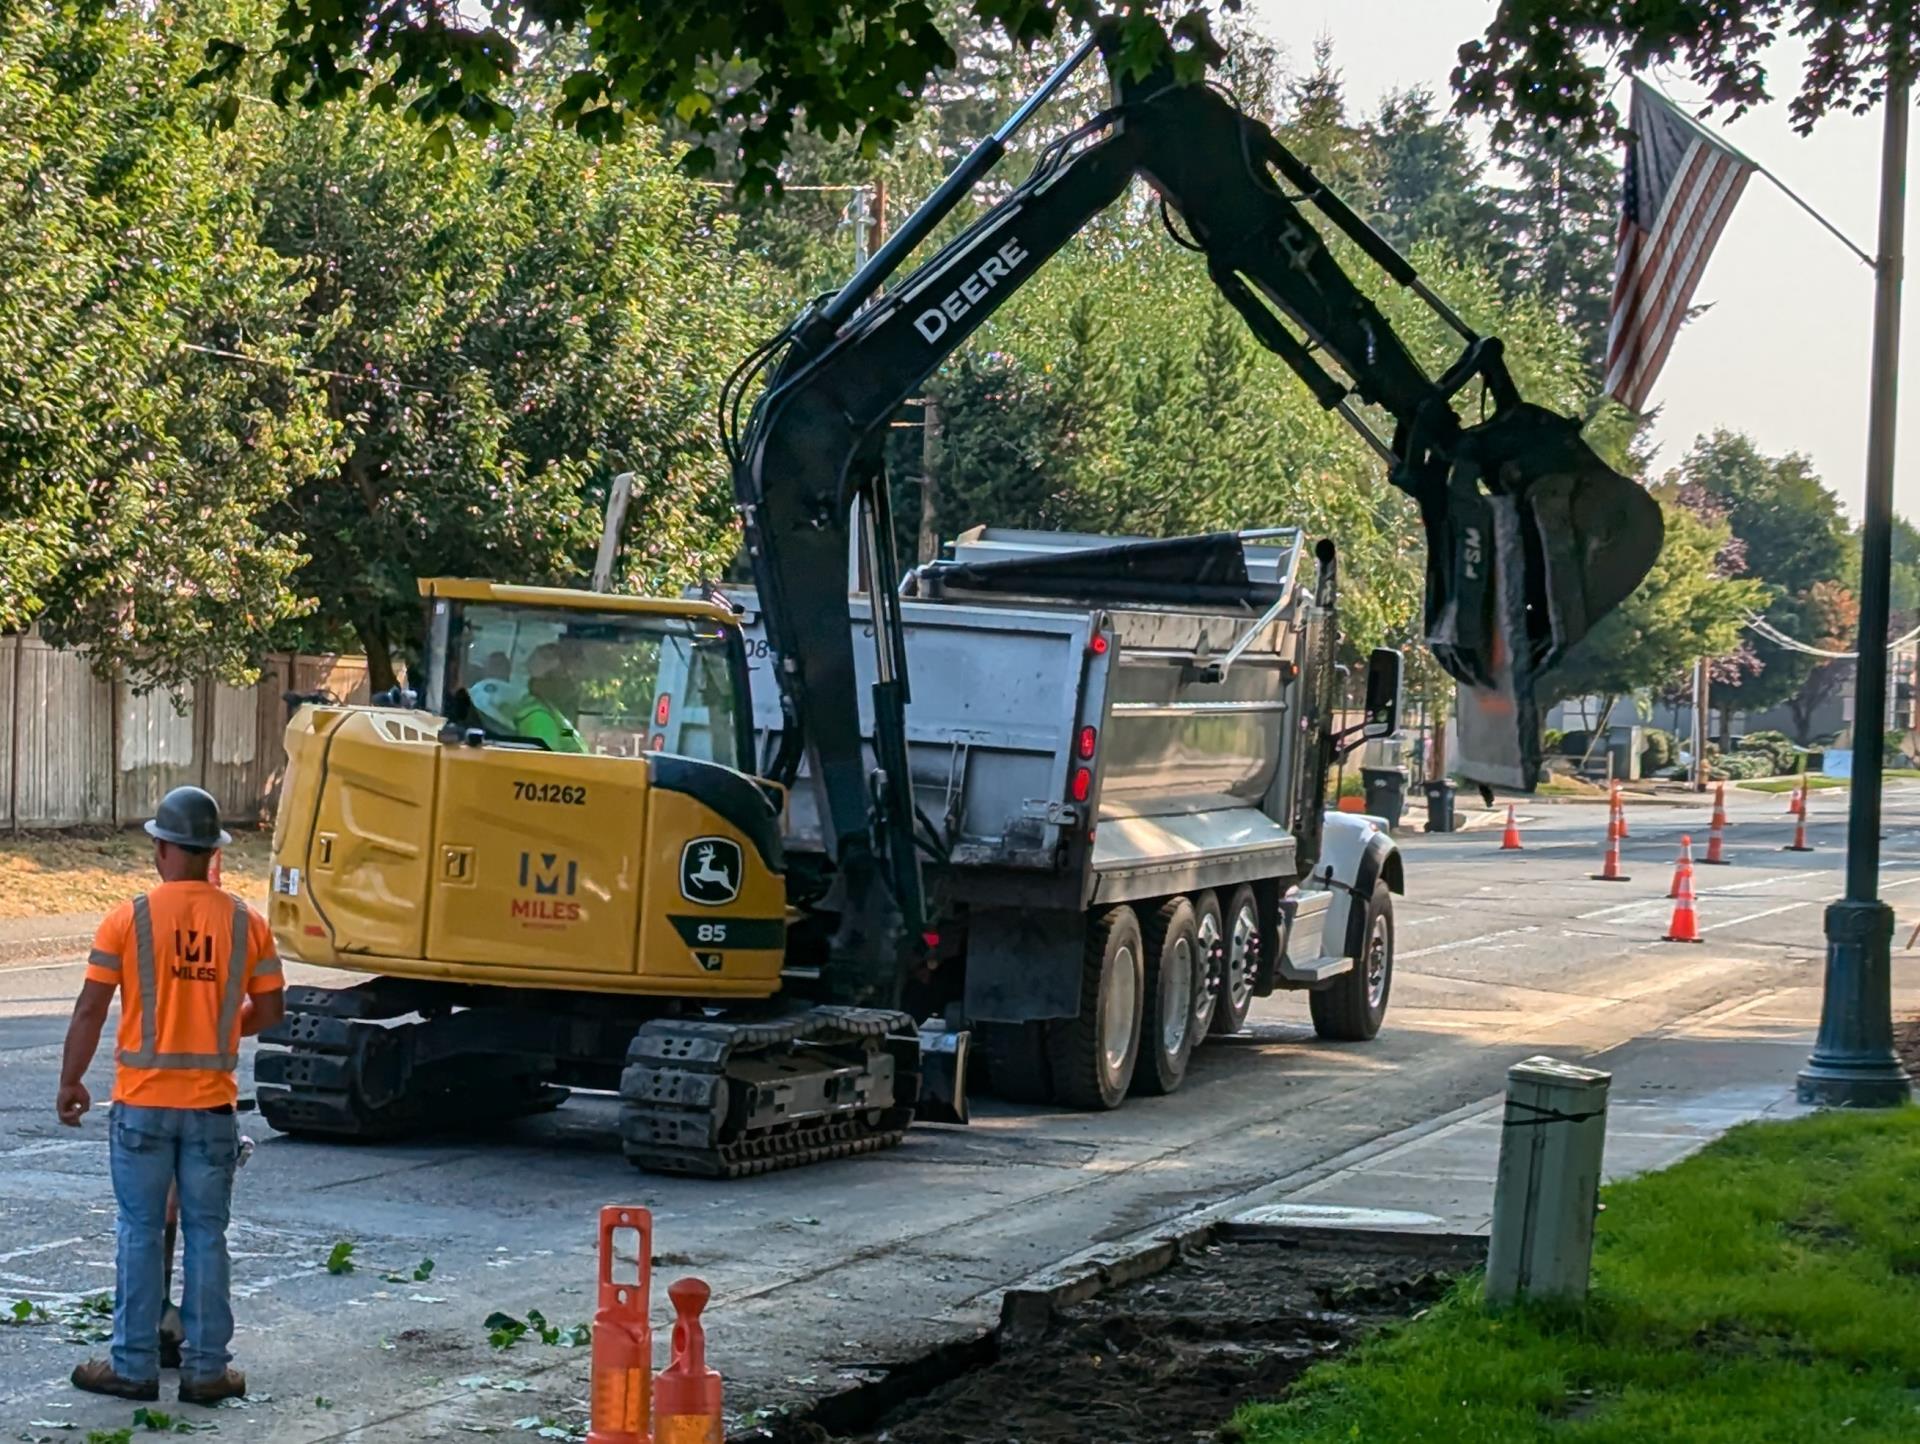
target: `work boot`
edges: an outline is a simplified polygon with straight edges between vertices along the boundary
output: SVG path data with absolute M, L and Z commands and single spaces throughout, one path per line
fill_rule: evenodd
M 159 1331 L 159 1351 L 160 1367 L 164 1370 L 178 1370 L 182 1363 L 182 1350 L 185 1337 L 182 1316 L 177 1306 L 169 1301 L 164 1308 Z
M 211 1407 L 228 1398 L 244 1397 L 246 1393 L 246 1381 L 243 1373 L 230 1367 L 220 1376 L 204 1381 L 181 1380 L 178 1392 L 179 1402 Z
M 156 1401 L 159 1396 L 158 1380 L 137 1381 L 124 1378 L 117 1374 L 108 1360 L 90 1359 L 75 1367 L 71 1375 L 71 1384 L 84 1391 L 140 1402 Z

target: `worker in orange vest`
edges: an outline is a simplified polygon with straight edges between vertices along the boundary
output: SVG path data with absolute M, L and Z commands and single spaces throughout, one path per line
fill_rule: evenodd
M 240 1143 L 235 1110 L 240 1039 L 277 1024 L 284 1015 L 283 974 L 267 921 L 206 879 L 218 849 L 230 842 L 211 794 L 185 786 L 167 794 L 147 828 L 162 884 L 111 912 L 97 933 L 66 1038 L 56 1107 L 61 1123 L 78 1127 L 92 1100 L 82 1079 L 96 1052 L 116 991 L 121 1001 L 109 1134 L 110 1169 L 118 1211 L 114 1323 L 110 1358 L 77 1365 L 71 1381 L 82 1390 L 142 1401 L 158 1399 L 160 1326 L 166 1297 L 163 1244 L 170 1189 L 177 1187 L 186 1265 L 181 1307 L 185 1334 L 178 1398 L 207 1406 L 246 1393 L 245 1377 L 230 1366 L 233 1323 L 226 1230 Z

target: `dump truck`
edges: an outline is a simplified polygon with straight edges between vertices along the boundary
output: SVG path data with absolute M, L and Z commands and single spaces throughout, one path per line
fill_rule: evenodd
M 1337 551 L 1326 541 L 1311 554 L 1298 528 L 1159 539 L 980 527 L 961 535 L 947 559 L 909 574 L 900 613 L 910 670 L 908 757 L 932 911 L 941 918 L 908 996 L 909 1011 L 973 1034 L 996 1092 L 1012 1099 L 1111 1109 L 1131 1092 L 1171 1093 L 1204 1037 L 1241 1030 L 1254 996 L 1303 989 L 1321 1037 L 1364 1041 L 1380 1028 L 1391 986 L 1394 894 L 1405 889 L 1401 855 L 1378 819 L 1326 809 L 1329 767 L 1347 748 L 1395 729 L 1401 657 L 1382 648 L 1369 660 L 1366 709 L 1342 731 L 1337 718 Z M 746 635 L 756 756 L 762 766 L 779 751 L 783 721 L 774 651 L 753 590 L 727 590 Z M 804 769 L 789 800 L 783 836 L 791 875 L 830 876 L 818 795 Z M 855 632 L 871 629 L 872 599 L 856 590 L 849 605 Z M 871 710 L 861 720 L 872 759 Z

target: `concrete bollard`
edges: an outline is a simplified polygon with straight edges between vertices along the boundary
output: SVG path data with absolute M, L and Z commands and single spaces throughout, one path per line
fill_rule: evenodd
M 1611 1074 L 1537 1055 L 1509 1068 L 1487 1270 L 1487 1303 L 1501 1306 L 1525 1298 L 1578 1303 L 1587 1296 Z

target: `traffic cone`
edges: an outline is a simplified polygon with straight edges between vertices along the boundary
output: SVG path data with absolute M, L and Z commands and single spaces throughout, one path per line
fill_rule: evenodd
M 667 1290 L 677 1316 L 672 1331 L 672 1362 L 655 1377 L 653 1444 L 724 1444 L 721 1375 L 706 1365 L 704 1330 L 699 1318 L 710 1297 L 709 1285 L 696 1277 L 677 1280 Z
M 1797 815 L 1802 809 L 1804 805 L 1804 780 L 1798 780 L 1789 794 L 1787 811 L 1790 815 Z
M 1703 943 L 1699 929 L 1691 876 L 1690 872 L 1685 877 L 1676 879 L 1676 904 L 1671 917 L 1668 933 L 1662 938 L 1664 942 Z
M 1806 832 L 1806 810 L 1804 803 L 1795 815 L 1795 832 L 1793 842 L 1781 850 L 1798 852 L 1809 852 L 1814 850 L 1807 841 Z
M 605 1205 L 600 1211 L 598 1305 L 592 1324 L 589 1444 L 649 1444 L 652 1347 L 650 1324 L 650 1270 L 652 1251 L 652 1221 L 648 1209 Z M 614 1234 L 625 1229 L 637 1233 L 638 1278 L 623 1283 L 614 1279 Z
M 1669 898 L 1679 898 L 1684 884 L 1690 896 L 1694 873 L 1694 864 L 1691 852 L 1691 836 L 1683 836 L 1681 840 L 1681 850 L 1677 860 L 1674 877 L 1670 886 Z
M 1610 820 L 1607 839 L 1607 845 L 1602 872 L 1591 876 L 1593 880 L 1626 882 L 1631 879 L 1620 870 L 1619 831 L 1617 819 Z
M 1514 805 L 1510 803 L 1508 808 L 1504 834 L 1499 850 L 1506 851 L 1523 850 L 1517 825 Z
M 1727 865 L 1728 861 L 1723 854 L 1724 832 L 1726 825 L 1726 816 L 1724 806 L 1724 783 L 1716 784 L 1715 803 L 1711 824 L 1708 851 L 1701 863 L 1712 865 Z
M 1616 782 L 1613 798 L 1613 806 L 1618 822 L 1618 834 L 1621 839 L 1625 839 L 1630 836 L 1624 802 L 1624 796 Z

